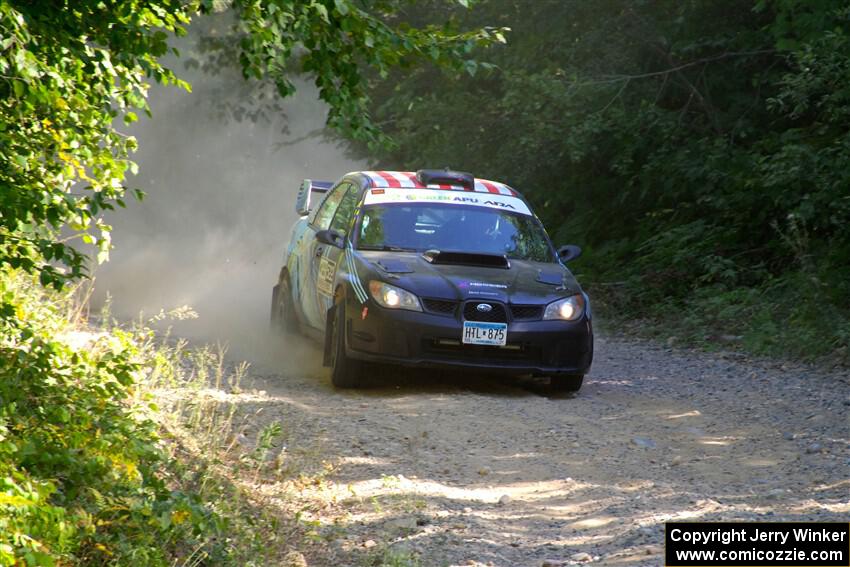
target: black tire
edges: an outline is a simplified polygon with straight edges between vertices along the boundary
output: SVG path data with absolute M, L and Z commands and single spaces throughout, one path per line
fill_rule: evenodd
M 298 325 L 293 304 L 290 286 L 287 278 L 284 278 L 278 285 L 273 287 L 270 314 L 270 324 L 272 329 L 277 332 L 286 333 L 298 333 Z
M 340 303 L 335 306 L 335 314 L 331 331 L 331 380 L 334 386 L 340 388 L 355 388 L 361 385 L 361 376 L 362 362 L 345 355 L 345 303 Z
M 554 393 L 574 393 L 579 391 L 583 383 L 584 375 L 580 374 L 570 375 L 564 374 L 562 375 L 552 375 L 549 382 L 548 391 Z

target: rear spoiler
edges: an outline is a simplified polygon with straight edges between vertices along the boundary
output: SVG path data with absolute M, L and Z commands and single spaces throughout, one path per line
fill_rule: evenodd
M 331 189 L 333 182 L 304 179 L 298 191 L 295 206 L 296 211 L 299 216 L 304 216 L 308 215 L 311 209 L 311 197 L 313 193 L 325 193 Z

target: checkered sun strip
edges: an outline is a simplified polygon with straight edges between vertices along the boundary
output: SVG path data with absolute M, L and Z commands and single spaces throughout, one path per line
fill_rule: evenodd
M 459 186 L 444 184 L 434 184 L 424 185 L 417 180 L 415 172 L 373 171 L 366 171 L 362 173 L 369 178 L 372 188 L 422 188 L 467 191 L 514 196 L 519 196 L 512 188 L 502 183 L 483 179 L 475 179 L 474 188 L 470 189 Z

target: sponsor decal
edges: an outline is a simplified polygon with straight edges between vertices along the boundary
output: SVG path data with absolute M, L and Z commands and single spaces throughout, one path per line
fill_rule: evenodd
M 495 288 L 500 289 L 507 289 L 508 286 L 504 284 L 498 284 L 482 282 L 469 282 L 468 286 L 473 287 Z
M 490 200 L 486 200 L 488 201 L 484 201 L 484 204 L 492 207 L 508 209 L 516 210 L 514 206 L 508 203 L 503 203 Z
M 511 195 L 493 194 L 486 194 L 478 195 L 468 192 L 464 193 L 431 189 L 409 189 L 387 188 L 380 191 L 373 189 L 365 196 L 364 205 L 395 203 L 408 203 L 415 202 L 453 204 L 490 208 L 523 214 L 528 216 L 532 216 L 531 212 L 522 200 Z
M 500 294 L 490 291 L 486 291 L 486 289 L 501 289 L 506 290 L 508 286 L 504 284 L 499 284 L 483 282 L 475 282 L 462 280 L 457 283 L 457 287 L 460 289 L 465 290 L 470 294 L 489 296 L 494 296 L 498 297 Z
M 317 281 L 317 289 L 320 294 L 327 296 L 331 296 L 333 292 L 333 283 L 336 266 L 336 262 L 323 255 L 320 261 L 319 265 Z

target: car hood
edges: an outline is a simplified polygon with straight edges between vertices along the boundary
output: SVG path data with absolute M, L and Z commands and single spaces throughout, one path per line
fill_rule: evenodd
M 369 264 L 370 270 L 381 280 L 410 291 L 421 297 L 463 301 L 469 299 L 491 300 L 517 304 L 543 304 L 558 298 L 581 293 L 581 289 L 570 271 L 560 264 L 510 259 L 508 268 L 455 264 L 440 264 L 428 262 L 420 253 L 371 251 L 359 251 L 358 256 Z

